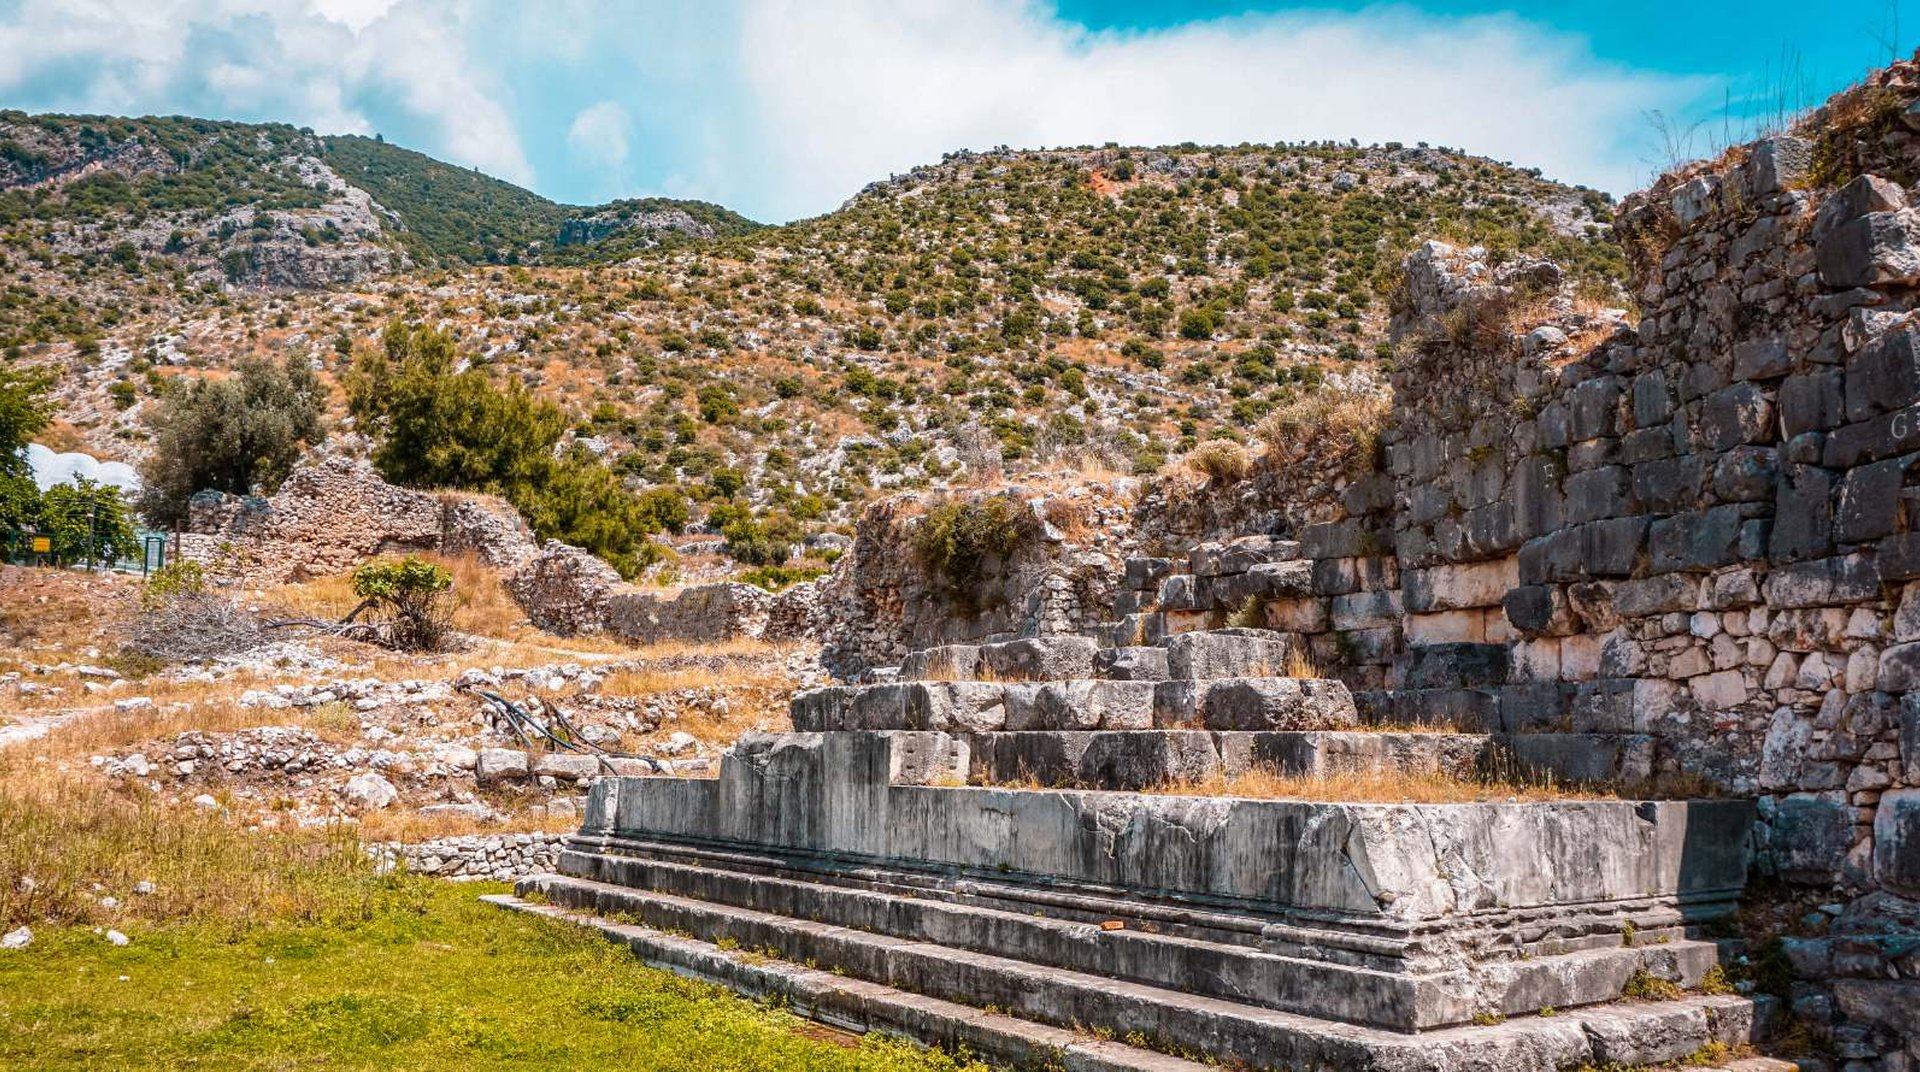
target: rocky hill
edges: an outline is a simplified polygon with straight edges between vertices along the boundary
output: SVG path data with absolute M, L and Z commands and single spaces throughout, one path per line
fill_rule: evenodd
M 36 115 L 0 110 L 0 232 L 20 262 L 0 313 L 0 340 L 45 340 L 112 326 L 113 312 L 88 308 L 131 292 L 164 299 L 203 288 L 310 289 L 361 281 L 407 269 L 538 260 L 547 250 L 593 235 L 571 259 L 594 259 L 681 240 L 745 233 L 758 225 L 715 205 L 662 199 L 589 208 L 559 204 L 504 182 L 370 137 L 322 137 L 281 124 L 247 124 L 183 118 Z M 616 221 L 611 226 L 581 230 L 575 219 Z M 599 251 L 598 242 L 618 235 L 619 250 Z
M 0 343 L 66 371 L 60 387 L 74 440 L 110 457 L 142 453 L 144 403 L 176 376 L 216 373 L 251 355 L 303 354 L 331 378 L 395 316 L 448 329 L 470 359 L 563 403 L 573 420 L 569 441 L 613 463 L 633 487 L 677 485 L 694 496 L 696 532 L 714 503 L 743 503 L 766 530 L 791 543 L 848 522 L 875 493 L 1066 469 L 1149 473 L 1209 440 L 1295 434 L 1283 414 L 1333 390 L 1377 397 L 1395 360 L 1386 335 L 1395 265 L 1427 236 L 1488 247 L 1491 257 L 1543 253 L 1565 265 L 1592 306 L 1625 304 L 1607 196 L 1442 148 L 1334 144 L 965 152 L 871 185 L 832 214 L 768 229 L 702 203 L 638 199 L 583 212 L 377 141 L 182 120 L 97 121 L 83 140 L 68 121 L 11 118 L 6 226 L 30 238 L 0 309 Z M 160 138 L 205 128 L 191 150 Z

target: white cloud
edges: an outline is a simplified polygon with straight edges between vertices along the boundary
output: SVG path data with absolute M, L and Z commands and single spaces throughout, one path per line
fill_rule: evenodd
M 615 100 L 603 100 L 581 110 L 569 126 L 566 138 L 570 150 L 589 165 L 603 172 L 616 173 L 623 168 L 629 157 L 629 118 L 624 108 Z
M 396 0 L 310 0 L 310 9 L 325 18 L 341 23 L 357 33 L 363 30 L 383 16 L 394 6 Z
M 872 180 L 964 147 L 1302 140 L 1429 141 L 1541 167 L 1554 177 L 1625 192 L 1643 176 L 1633 144 L 1644 111 L 1695 96 L 1699 84 L 1602 65 L 1575 40 L 1508 17 L 1439 19 L 1403 9 L 1239 17 L 1146 32 L 1092 33 L 1058 20 L 1048 6 L 1026 0 L 751 0 L 738 46 L 773 173 L 786 185 L 774 207 L 787 213 L 820 212 Z
M 465 0 L 26 0 L 10 14 L 0 13 L 0 96 L 27 93 L 61 110 L 146 113 L 174 111 L 279 120 L 329 133 L 370 132 L 369 105 L 423 123 L 434 133 L 419 148 L 526 185 L 535 175 L 497 89 L 468 54 L 467 39 L 476 18 Z

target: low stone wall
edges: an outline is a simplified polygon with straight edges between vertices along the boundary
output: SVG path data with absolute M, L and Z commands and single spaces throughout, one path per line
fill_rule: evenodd
M 673 593 L 646 590 L 622 581 L 611 567 L 581 549 L 550 540 L 537 555 L 508 577 L 506 587 L 537 627 L 563 635 L 606 633 L 643 644 L 671 641 L 714 642 L 743 638 L 783 641 L 811 637 L 817 630 L 814 583 L 796 584 L 776 594 L 741 582 L 724 582 L 690 587 Z
M 555 870 L 567 834 L 534 832 L 449 837 L 411 844 L 392 842 L 376 845 L 373 851 L 383 866 L 400 866 L 413 873 L 463 881 L 509 881 Z

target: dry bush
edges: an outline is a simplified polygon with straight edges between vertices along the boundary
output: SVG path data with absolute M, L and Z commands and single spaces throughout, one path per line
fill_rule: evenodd
M 1244 480 L 1252 470 L 1253 458 L 1243 445 L 1230 440 L 1211 440 L 1196 447 L 1182 459 L 1189 470 L 1206 478 L 1210 486 L 1223 487 Z
M 143 608 L 125 627 L 124 652 L 166 664 L 209 659 L 246 652 L 267 642 L 259 618 L 222 595 L 204 592 L 182 592 L 157 601 Z
M 1380 394 L 1322 390 L 1313 392 L 1277 407 L 1261 424 L 1258 430 L 1271 462 L 1283 463 L 1312 458 L 1337 464 L 1354 476 L 1372 470 L 1377 462 L 1380 438 L 1391 414 L 1391 398 Z

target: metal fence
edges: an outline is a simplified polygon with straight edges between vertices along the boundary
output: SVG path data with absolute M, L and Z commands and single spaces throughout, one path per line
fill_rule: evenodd
M 167 561 L 169 537 L 163 533 L 145 530 L 135 530 L 141 553 L 133 557 L 105 558 L 92 553 L 92 548 L 83 549 L 81 553 L 61 556 L 54 554 L 54 542 L 50 534 L 31 530 L 0 533 L 0 560 L 13 565 L 50 567 L 70 567 L 138 573 L 144 576 L 163 567 Z

